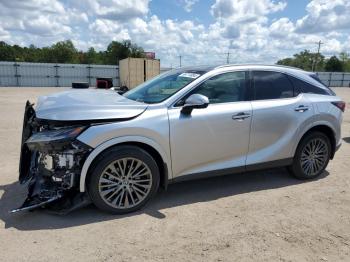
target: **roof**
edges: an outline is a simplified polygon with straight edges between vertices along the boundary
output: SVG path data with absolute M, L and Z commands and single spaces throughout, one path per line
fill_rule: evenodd
M 285 73 L 293 76 L 303 80 L 319 87 L 321 84 L 310 76 L 314 72 L 309 72 L 298 68 L 286 66 L 278 65 L 251 64 L 224 64 L 226 65 L 212 66 L 195 66 L 181 67 L 174 70 L 193 71 L 199 71 L 208 72 L 213 70 L 224 71 L 225 69 L 240 70 L 258 70 L 275 71 Z
M 228 68 L 237 69 L 258 70 L 273 70 L 287 72 L 294 73 L 298 73 L 309 74 L 311 73 L 298 68 L 288 66 L 276 65 L 253 64 L 223 64 L 225 65 L 213 66 L 207 65 L 189 66 L 178 68 L 176 69 L 181 70 L 186 70 L 203 71 L 208 72 L 212 70 L 219 69 Z
M 216 68 L 216 66 L 204 65 L 199 65 L 195 66 L 189 66 L 176 68 L 175 70 L 188 71 L 201 71 L 208 72 Z
M 324 86 L 313 78 L 311 76 L 314 72 L 310 72 L 297 68 L 288 66 L 276 65 L 251 64 L 224 64 L 226 65 L 214 66 L 195 66 L 182 68 L 188 70 L 195 70 L 208 72 L 213 70 L 224 71 L 225 69 L 240 70 L 251 70 L 274 71 L 288 74 L 298 78 L 309 83 L 323 88 Z
M 309 72 L 303 70 L 298 68 L 288 66 L 278 65 L 274 65 L 256 64 L 228 64 L 224 65 L 216 66 L 215 69 L 224 68 L 230 68 L 239 69 L 237 68 L 244 69 L 250 69 L 269 70 L 288 71 L 298 72 L 303 73 L 309 74 Z

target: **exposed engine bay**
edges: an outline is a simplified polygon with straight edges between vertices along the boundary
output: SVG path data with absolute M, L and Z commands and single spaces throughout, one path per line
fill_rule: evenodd
M 72 210 L 85 205 L 90 202 L 89 198 L 86 193 L 79 192 L 79 181 L 81 169 L 86 158 L 92 150 L 90 147 L 75 139 L 79 134 L 85 130 L 87 126 L 77 122 L 61 122 L 46 120 L 42 120 L 37 118 L 32 104 L 27 101 L 25 109 L 22 136 L 22 141 L 19 171 L 19 180 L 21 184 L 27 184 L 28 188 L 28 195 L 22 206 L 10 212 L 15 212 L 25 210 L 31 210 L 40 207 L 44 207 L 60 213 L 66 213 Z

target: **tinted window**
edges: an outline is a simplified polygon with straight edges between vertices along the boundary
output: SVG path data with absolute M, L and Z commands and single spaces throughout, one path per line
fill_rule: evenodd
M 245 99 L 246 83 L 246 73 L 239 71 L 237 72 L 233 72 L 221 74 L 213 77 L 205 81 L 192 91 L 186 97 L 192 94 L 201 94 L 209 98 L 209 103 L 221 103 L 242 101 Z
M 260 71 L 254 71 L 252 77 L 255 95 L 254 96 L 255 100 L 257 100 L 287 98 L 293 97 L 294 95 L 293 87 L 287 76 L 281 73 L 276 72 Z
M 289 76 L 289 78 L 292 82 L 295 88 L 297 94 L 298 93 L 310 93 L 315 94 L 330 95 L 334 95 L 333 91 L 327 89 L 323 89 L 319 87 L 315 86 L 291 76 Z
M 321 84 L 325 86 L 325 85 L 320 79 L 317 74 L 310 74 L 309 76 L 316 80 L 317 81 Z

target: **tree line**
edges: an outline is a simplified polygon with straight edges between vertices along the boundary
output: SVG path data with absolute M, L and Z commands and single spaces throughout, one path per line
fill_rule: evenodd
M 122 42 L 113 41 L 108 45 L 106 50 L 102 51 L 97 51 L 91 46 L 86 52 L 77 50 L 72 41 L 67 40 L 58 42 L 48 47 L 44 47 L 40 48 L 33 45 L 26 47 L 22 47 L 18 45 L 10 45 L 0 40 L 0 61 L 32 62 L 49 63 L 97 64 L 118 65 L 120 60 L 129 57 L 144 57 L 144 49 L 128 40 L 120 41 Z
M 300 68 L 307 71 L 315 71 L 338 72 L 350 72 L 350 59 L 349 55 L 345 52 L 341 52 L 338 56 L 332 56 L 329 58 L 325 58 L 325 56 L 317 53 L 313 53 L 308 50 L 301 51 L 303 52 L 295 54 L 291 57 L 282 59 L 277 62 L 278 65 L 283 65 L 295 67 Z
M 10 45 L 3 41 L 0 41 L 0 61 L 34 62 L 49 63 L 57 63 L 100 64 L 115 65 L 119 64 L 119 60 L 129 57 L 144 57 L 144 52 L 143 48 L 133 43 L 129 40 L 125 40 L 120 42 L 116 41 L 111 42 L 104 51 L 97 51 L 91 46 L 86 52 L 78 50 L 70 40 L 58 42 L 50 46 L 41 48 L 31 45 L 28 47 L 22 47 L 18 45 Z M 276 64 L 297 67 L 309 71 L 349 72 L 350 72 L 350 57 L 346 52 L 342 52 L 337 56 L 333 56 L 327 59 L 323 54 L 313 53 L 308 50 L 305 50 L 290 57 L 279 60 Z

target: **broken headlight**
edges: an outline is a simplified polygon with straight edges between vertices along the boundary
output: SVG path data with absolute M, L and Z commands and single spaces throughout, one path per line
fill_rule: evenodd
M 26 141 L 28 148 L 32 150 L 37 149 L 46 149 L 45 151 L 49 149 L 53 149 L 58 146 L 63 147 L 70 144 L 74 139 L 86 129 L 86 127 L 80 126 L 81 127 L 60 128 L 62 129 L 47 130 L 35 133 Z

